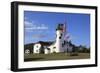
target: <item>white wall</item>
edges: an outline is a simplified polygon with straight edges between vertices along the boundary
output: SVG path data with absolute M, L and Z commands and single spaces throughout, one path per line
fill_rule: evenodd
M 10 15 L 11 17 L 10 12 L 10 2 L 14 0 L 1 0 L 0 5 L 0 73 L 11 73 L 10 69 L 9 71 L 10 65 Z M 40 2 L 51 3 L 55 3 L 70 4 L 76 4 L 81 5 L 79 4 L 84 5 L 98 5 L 99 9 L 99 12 L 97 13 L 100 13 L 100 4 L 99 6 L 100 0 L 20 0 L 23 1 L 31 1 Z M 100 72 L 99 68 L 100 70 L 100 65 L 99 67 L 83 68 L 66 69 L 55 70 L 51 70 L 47 71 L 49 70 L 41 71 L 34 71 L 37 73 L 41 73 L 39 72 L 44 73 L 44 72 L 47 73 L 56 73 L 54 72 L 58 73 L 62 73 L 60 72 L 67 73 L 81 73 L 79 72 L 83 73 L 87 73 L 91 72 L 95 73 L 99 73 Z M 100 48 L 98 49 L 99 53 L 99 55 L 100 57 Z M 31 70 L 30 73 L 33 73 Z M 100 58 L 99 58 L 99 62 L 100 62 Z M 100 18 L 100 17 L 98 17 L 99 20 Z M 100 14 L 98 14 L 99 16 L 100 16 Z M 99 21 L 98 25 L 100 23 Z M 100 27 L 99 30 L 100 32 Z M 99 36 L 100 38 L 100 33 Z M 17 1 L 19 0 L 15 0 Z M 98 40 L 100 40 L 99 38 Z M 100 41 L 99 42 L 100 44 Z
M 33 53 L 40 53 L 41 44 L 38 43 L 34 45 L 33 49 Z

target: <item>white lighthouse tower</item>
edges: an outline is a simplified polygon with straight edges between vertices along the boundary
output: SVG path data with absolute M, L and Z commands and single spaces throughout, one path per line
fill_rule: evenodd
M 45 54 L 51 53 L 55 53 L 64 52 L 65 51 L 64 44 L 65 30 L 66 30 L 65 25 L 66 24 L 58 24 L 56 30 L 56 40 L 52 45 L 48 46 L 45 50 Z M 48 49 L 47 50 L 47 48 L 48 48 Z M 51 50 L 48 50 L 49 49 Z
M 56 29 L 56 40 L 55 44 L 56 48 L 56 52 L 64 52 L 63 46 L 64 38 L 64 32 L 65 28 L 64 30 L 64 24 L 58 24 L 57 28 Z

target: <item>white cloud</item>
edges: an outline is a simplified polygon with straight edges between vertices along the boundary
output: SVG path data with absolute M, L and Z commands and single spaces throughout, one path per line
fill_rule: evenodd
M 25 27 L 32 27 L 33 25 L 33 23 L 28 21 L 25 21 L 25 23 L 24 21 Z
M 25 23 L 25 29 L 28 30 L 44 30 L 49 28 L 44 24 L 37 24 L 33 21 L 29 21 L 25 20 L 24 25 Z

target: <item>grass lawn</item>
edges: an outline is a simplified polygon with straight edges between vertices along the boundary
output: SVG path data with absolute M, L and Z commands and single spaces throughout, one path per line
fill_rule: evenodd
M 78 59 L 86 59 L 90 58 L 90 53 L 77 53 L 76 55 L 74 54 L 70 55 L 72 54 L 66 53 L 53 53 L 51 54 L 25 54 L 24 56 L 24 60 L 25 62 L 34 61 L 42 61 L 55 60 L 65 60 Z

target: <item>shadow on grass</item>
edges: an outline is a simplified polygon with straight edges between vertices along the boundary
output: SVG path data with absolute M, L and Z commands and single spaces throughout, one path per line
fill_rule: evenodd
M 23 60 L 26 62 L 30 61 L 34 61 L 43 59 L 45 58 L 28 58 Z

